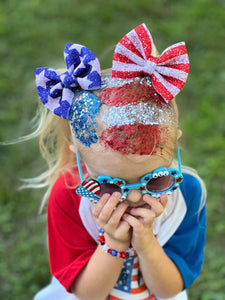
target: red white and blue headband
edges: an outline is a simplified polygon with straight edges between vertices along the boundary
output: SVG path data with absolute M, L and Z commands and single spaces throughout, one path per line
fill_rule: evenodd
M 109 145 L 112 141 L 107 140 L 108 132 L 103 132 L 101 136 L 97 136 L 97 125 L 95 118 L 99 115 L 100 107 L 104 104 L 116 107 L 128 106 L 135 105 L 142 101 L 138 97 L 121 97 L 125 86 L 135 82 L 139 78 L 147 78 L 147 89 L 151 96 L 150 98 L 154 98 L 163 105 L 170 102 L 180 91 L 186 82 L 189 70 L 189 61 L 187 51 L 184 42 L 178 43 L 169 47 L 158 57 L 152 56 L 153 41 L 150 33 L 144 23 L 128 33 L 116 46 L 113 57 L 112 76 L 106 81 L 101 79 L 100 65 L 96 56 L 88 49 L 82 45 L 74 44 L 67 44 L 64 51 L 64 56 L 67 66 L 67 71 L 62 74 L 56 70 L 49 68 L 40 68 L 36 69 L 36 83 L 39 96 L 44 105 L 55 114 L 63 118 L 70 120 L 74 133 L 81 143 L 88 146 L 99 141 Z M 92 90 L 102 90 L 99 97 L 93 94 Z M 114 95 L 119 92 L 120 97 Z M 153 99 L 148 99 L 142 102 L 150 101 Z M 148 125 L 144 124 L 144 126 L 152 126 L 153 124 Z M 114 97 L 111 97 L 113 91 Z

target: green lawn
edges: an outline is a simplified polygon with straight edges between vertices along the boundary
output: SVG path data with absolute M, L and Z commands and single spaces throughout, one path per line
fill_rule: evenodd
M 93 51 L 100 59 L 102 68 L 110 67 L 114 46 L 128 31 L 142 23 L 146 23 L 160 52 L 173 43 L 185 40 L 187 45 L 191 63 L 189 79 L 181 95 L 177 97 L 183 134 L 181 141 L 182 147 L 182 162 L 197 169 L 207 184 L 208 192 L 208 224 L 204 266 L 200 277 L 189 290 L 190 300 L 225 300 L 224 282 L 225 274 L 224 252 L 225 244 L 224 200 L 225 186 L 225 128 L 224 124 L 225 102 L 225 65 L 224 61 L 225 45 L 225 29 L 224 0 L 123 0 L 88 0 L 84 1 L 72 0 L 47 0 L 1 0 L 0 5 L 0 56 L 1 60 L 0 75 L 0 141 L 6 141 L 31 132 L 34 128 L 29 123 L 35 115 L 38 101 L 34 81 L 34 68 L 42 66 L 54 67 L 63 65 L 63 50 L 66 43 L 71 42 L 83 44 Z M 1 155 L 0 160 L 1 171 L 0 178 L 0 300 L 30 300 L 35 293 L 50 280 L 46 242 L 45 214 L 37 215 L 43 190 L 29 190 L 17 191 L 20 185 L 19 178 L 31 177 L 40 173 L 46 167 L 39 155 L 37 140 L 11 146 L 0 146 Z

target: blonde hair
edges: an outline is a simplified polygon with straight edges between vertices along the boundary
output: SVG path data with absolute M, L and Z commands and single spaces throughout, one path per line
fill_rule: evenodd
M 37 114 L 34 121 L 32 122 L 36 122 L 37 129 L 32 133 L 17 140 L 16 142 L 22 142 L 30 139 L 39 137 L 39 143 L 40 153 L 47 163 L 48 169 L 44 172 L 37 176 L 32 178 L 22 179 L 24 183 L 20 189 L 27 188 L 47 188 L 42 200 L 40 210 L 41 212 L 49 196 L 52 187 L 55 181 L 64 173 L 68 171 L 72 172 L 72 167 L 76 166 L 76 158 L 74 153 L 70 150 L 69 146 L 73 143 L 71 135 L 70 126 L 68 120 L 59 117 L 50 112 L 42 105 L 41 105 L 38 110 Z

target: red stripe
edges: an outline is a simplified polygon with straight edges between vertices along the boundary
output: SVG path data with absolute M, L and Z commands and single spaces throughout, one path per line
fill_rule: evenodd
M 142 74 L 144 73 L 141 71 L 130 72 L 128 71 L 129 72 L 123 71 L 118 71 L 112 70 L 112 78 L 118 78 L 125 79 L 137 77 L 141 75 Z
M 159 65 L 163 67 L 165 67 L 163 66 L 167 67 L 183 71 L 187 73 L 189 72 L 189 65 L 188 63 L 186 64 L 177 64 L 163 65 Z
M 121 298 L 120 298 L 110 295 L 104 300 L 125 300 Z M 141 299 L 139 300 L 155 300 L 155 296 L 153 295 L 152 294 L 149 298 L 149 296 Z
M 152 49 L 152 41 L 150 35 L 150 34 L 145 26 L 143 24 L 134 29 L 137 34 L 138 34 L 140 42 L 141 42 L 143 48 L 147 59 L 149 59 L 151 55 Z
M 138 275 L 133 275 L 132 277 L 132 281 L 137 281 L 138 279 Z
M 134 62 L 125 56 L 119 53 L 114 53 L 113 60 L 114 61 L 118 61 L 124 63 L 130 64 L 134 64 Z
M 92 188 L 94 186 L 99 185 L 95 182 L 90 181 L 90 182 L 85 183 L 84 186 L 84 187 L 88 189 L 88 188 Z
M 168 103 L 174 98 L 173 94 L 170 93 L 166 88 L 158 79 L 153 73 L 152 78 L 152 82 L 154 86 L 155 89 L 157 90 L 167 103 Z
M 164 62 L 171 59 L 175 57 L 177 57 L 184 54 L 187 54 L 187 50 L 185 44 L 181 44 L 181 45 L 173 47 L 174 46 L 172 46 L 167 49 L 163 53 L 160 57 L 159 60 L 160 62 Z
M 120 42 L 121 46 L 122 45 L 129 50 L 138 56 L 142 58 L 143 58 L 141 54 L 137 49 L 131 40 L 126 36 L 124 36 L 124 37 Z M 116 53 L 116 48 L 115 51 Z
M 147 290 L 147 288 L 145 284 L 143 284 L 143 285 L 137 288 L 131 288 L 131 294 L 139 294 Z
M 160 125 L 153 125 L 133 124 L 135 125 L 130 125 L 114 126 L 103 131 L 100 137 L 100 142 L 104 145 L 106 149 L 112 149 L 121 153 L 126 154 L 141 154 L 139 155 L 148 154 L 156 155 L 156 150 L 160 147 L 167 141 L 168 135 L 168 127 Z M 139 266 L 135 264 L 135 267 Z
M 181 90 L 183 87 L 185 83 L 185 82 L 176 78 L 172 77 L 164 76 L 164 79 L 168 82 L 175 86 L 176 87 Z

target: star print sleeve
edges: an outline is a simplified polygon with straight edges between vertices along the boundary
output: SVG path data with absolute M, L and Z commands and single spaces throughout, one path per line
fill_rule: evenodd
M 184 180 L 182 184 L 181 189 L 187 205 L 187 212 L 184 219 L 179 227 L 175 233 L 163 248 L 167 255 L 171 258 L 178 268 L 183 278 L 184 284 L 184 289 L 186 289 L 193 283 L 195 279 L 199 276 L 202 265 L 203 259 L 203 254 L 205 242 L 206 220 L 206 212 L 205 205 L 199 212 L 200 201 L 202 194 L 202 188 L 200 182 L 194 177 L 190 175 L 184 174 Z
M 48 237 L 49 249 L 50 267 L 52 275 L 56 277 L 59 281 L 66 289 L 69 293 L 71 285 L 81 271 L 87 263 L 94 252 L 97 246 L 96 242 L 92 238 L 87 232 L 84 227 L 79 214 L 80 197 L 76 195 L 74 188 L 67 187 L 72 183 L 67 181 L 68 175 L 62 176 L 58 179 L 53 187 L 49 200 L 48 207 Z

